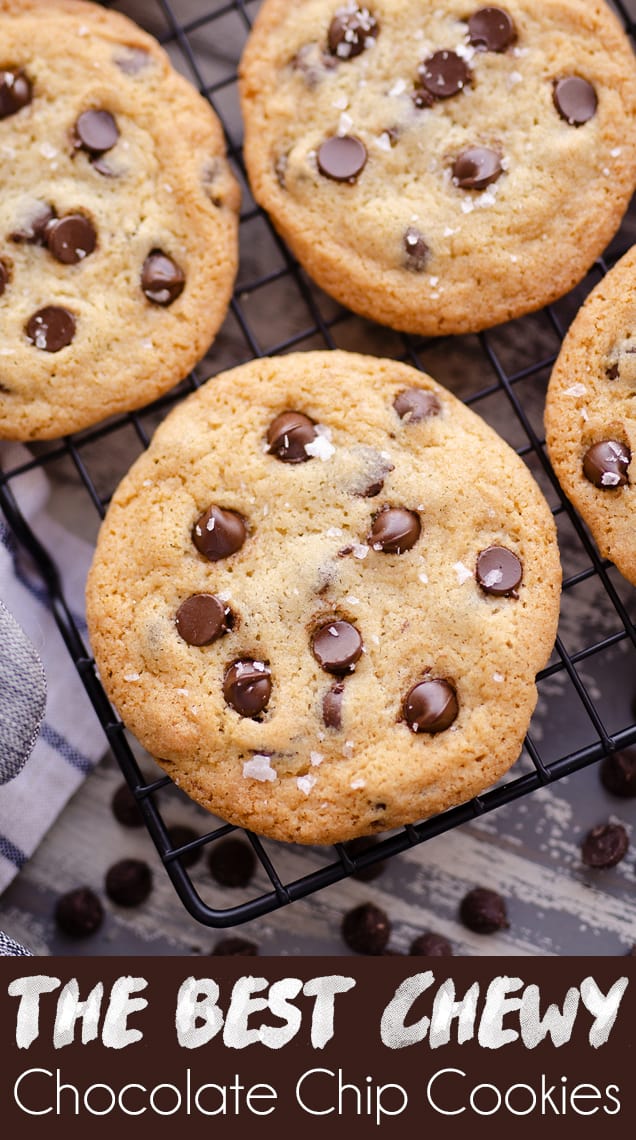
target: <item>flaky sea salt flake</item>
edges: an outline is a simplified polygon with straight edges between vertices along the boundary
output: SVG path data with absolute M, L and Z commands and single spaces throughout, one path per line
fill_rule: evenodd
M 255 754 L 251 760 L 243 762 L 243 777 L 254 779 L 260 782 L 274 782 L 277 778 L 277 774 L 275 770 L 271 765 L 269 756 L 262 754 Z

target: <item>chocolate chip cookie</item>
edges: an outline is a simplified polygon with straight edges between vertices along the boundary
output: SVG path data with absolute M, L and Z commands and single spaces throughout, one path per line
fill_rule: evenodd
M 401 330 L 430 335 L 478 330 L 538 308 L 560 296 L 580 280 L 616 230 L 636 184 L 636 68 L 631 47 L 616 18 L 601 0 L 510 0 L 501 6 L 483 6 L 476 0 L 369 0 L 368 6 L 341 0 L 264 0 L 241 63 L 241 87 L 245 126 L 245 158 L 254 193 L 303 265 L 323 289 L 356 312 Z
M 536 699 L 535 674 L 549 656 L 555 634 L 559 600 L 560 568 L 552 515 L 524 463 L 482 420 L 427 376 L 401 363 L 334 351 L 256 360 L 215 378 L 171 413 L 117 490 L 101 530 L 87 591 L 90 637 L 104 686 L 124 721 L 182 789 L 222 818 L 279 839 L 313 844 L 345 840 L 427 816 L 466 799 L 494 782 L 516 760 Z
M 545 410 L 546 436 L 550 457 L 563 489 L 587 523 L 602 555 L 611 560 L 631 583 L 636 584 L 636 471 L 631 458 L 636 450 L 636 409 L 633 404 L 636 391 L 636 247 L 623 257 L 590 294 L 568 331 L 549 383 Z
M 79 0 L 0 0 L 0 327 L 0 438 L 47 439 L 84 427 L 112 413 L 142 406 L 179 381 L 206 351 L 224 317 L 236 269 L 238 189 L 225 158 L 221 128 L 209 105 L 172 67 L 159 45 L 122 15 Z

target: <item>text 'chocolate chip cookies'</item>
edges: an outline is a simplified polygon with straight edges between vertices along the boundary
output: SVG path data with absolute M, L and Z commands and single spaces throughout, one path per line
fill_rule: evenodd
M 482 5 L 476 0 L 326 0 L 264 0 L 241 63 L 241 89 L 245 128 L 245 157 L 253 192 L 309 273 L 329 293 L 356 312 L 398 329 L 429 335 L 474 331 L 537 309 L 567 292 L 584 274 L 617 229 L 636 183 L 636 67 L 631 46 L 617 20 L 602 0 L 513 0 L 501 6 Z
M 427 376 L 396 362 L 333 351 L 257 360 L 216 377 L 171 413 L 117 490 L 102 528 L 87 591 L 90 635 L 103 684 L 126 724 L 184 790 L 218 816 L 288 842 L 329 843 L 414 821 L 468 799 L 492 783 L 517 759 L 536 699 L 535 676 L 551 653 L 558 615 L 560 568 L 552 514 L 523 462 L 485 423 Z
M 177 383 L 206 352 L 225 315 L 236 271 L 238 188 L 226 162 L 221 128 L 209 105 L 173 68 L 159 44 L 121 15 L 78 0 L 0 0 L 0 329 L 0 438 L 52 438 L 100 420 L 109 414 L 140 407 Z

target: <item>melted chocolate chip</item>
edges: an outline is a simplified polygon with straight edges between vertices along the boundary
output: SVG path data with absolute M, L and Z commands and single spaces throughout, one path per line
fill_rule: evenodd
M 418 423 L 430 417 L 438 415 L 441 411 L 441 404 L 437 396 L 432 392 L 415 388 L 401 390 L 394 399 L 393 405 L 399 417 L 408 424 Z
M 355 665 L 361 656 L 363 643 L 360 633 L 351 623 L 341 620 L 337 620 L 324 625 L 314 633 L 311 644 L 312 652 L 322 669 L 330 673 L 339 674 L 346 674 L 354 671 Z
M 480 552 L 477 559 L 476 570 L 476 580 L 485 593 L 497 596 L 512 596 L 522 581 L 523 567 L 519 558 L 507 548 L 499 546 L 492 546 Z
M 218 941 L 211 952 L 211 956 L 258 956 L 259 952 L 257 944 L 247 939 L 237 936 L 231 936 Z
M 210 850 L 208 858 L 208 867 L 213 878 L 222 885 L 235 888 L 247 886 L 255 872 L 256 860 L 252 847 L 242 840 L 231 835 L 213 844 Z
M 553 98 L 554 104 L 560 116 L 570 125 L 578 127 L 591 120 L 597 111 L 598 100 L 594 87 L 586 80 L 577 76 L 567 76 L 555 82 L 553 92 Z
M 328 32 L 328 46 L 331 53 L 339 59 L 347 60 L 361 54 L 376 38 L 379 30 L 376 19 L 367 8 L 358 8 L 349 6 L 337 10 L 331 22 Z
M 488 888 L 477 887 L 473 889 L 465 896 L 460 905 L 459 916 L 464 925 L 473 932 L 483 934 L 493 933 L 509 927 L 506 904 L 501 895 Z
M 609 793 L 620 798 L 631 798 L 636 797 L 636 749 L 628 749 L 611 754 L 605 758 L 600 769 L 600 778 L 603 785 Z
M 413 686 L 406 695 L 403 706 L 403 716 L 410 729 L 415 733 L 435 734 L 447 730 L 455 720 L 459 712 L 459 708 L 455 689 L 445 679 L 426 679 Z
M 597 487 L 604 490 L 610 490 L 628 483 L 628 468 L 631 461 L 631 451 L 627 446 L 617 440 L 607 440 L 592 445 L 585 454 L 583 460 L 583 470 L 586 478 Z
M 409 226 L 405 232 L 403 241 L 406 258 L 405 264 L 406 268 L 413 272 L 422 272 L 425 268 L 429 258 L 430 250 L 422 234 L 414 226 Z
M 226 618 L 226 608 L 223 602 L 213 594 L 201 593 L 190 596 L 180 606 L 176 614 L 175 623 L 177 631 L 181 637 L 187 644 L 195 646 L 204 646 L 210 644 L 227 632 L 229 627 Z
M 33 314 L 26 326 L 26 335 L 36 348 L 52 353 L 56 353 L 71 343 L 74 337 L 76 329 L 76 323 L 72 314 L 62 307 L 54 306 L 48 306 Z
M 613 381 L 618 379 L 620 375 L 620 371 L 618 362 L 614 362 L 606 368 L 606 375 L 607 379 Z
M 469 43 L 480 51 L 503 52 L 516 40 L 516 29 L 512 18 L 508 11 L 499 7 L 489 6 L 474 12 L 468 20 Z
M 420 935 L 413 940 L 408 951 L 410 956 L 422 956 L 426 957 L 437 956 L 453 956 L 453 948 L 449 941 L 442 935 L 432 932 L 427 932 Z
M 127 783 L 121 783 L 114 793 L 111 802 L 111 809 L 114 817 L 123 827 L 135 828 L 143 826 L 144 821 L 139 804 Z
M 414 106 L 418 109 L 426 109 L 431 108 L 434 104 L 435 100 L 432 94 L 424 87 L 416 85 L 412 93 L 412 99 Z
M 237 513 L 212 504 L 197 520 L 192 531 L 192 541 L 199 552 L 210 561 L 219 561 L 239 551 L 245 542 L 247 535 L 247 529 L 243 518 Z
M 272 689 L 271 673 L 269 667 L 263 662 L 247 658 L 235 662 L 228 668 L 225 674 L 223 686 L 224 697 L 229 706 L 241 716 L 252 718 L 256 717 L 265 710 L 269 702 Z
M 0 260 L 0 296 L 2 296 L 8 283 L 9 279 L 9 273 L 4 263 Z
M 146 900 L 152 890 L 152 873 L 149 867 L 144 861 L 136 859 L 125 859 L 116 863 L 108 870 L 105 881 L 106 892 L 111 900 L 120 906 L 131 907 L 139 905 Z
M 61 218 L 49 221 L 45 230 L 45 239 L 48 249 L 57 260 L 65 264 L 76 264 L 94 251 L 97 238 L 96 232 L 90 220 L 81 214 L 70 214 Z
M 394 554 L 400 554 L 411 549 L 420 537 L 421 527 L 419 516 L 416 512 L 399 507 L 394 508 L 388 507 L 380 511 L 374 521 L 367 538 L 368 543 L 377 551 Z
M 136 76 L 150 65 L 150 56 L 148 52 L 143 49 L 135 48 L 128 48 L 126 56 L 118 56 L 113 59 L 115 64 L 126 76 Z
M 82 149 L 95 156 L 103 154 L 112 148 L 117 142 L 119 138 L 119 130 L 112 114 L 104 110 L 89 110 L 80 114 L 75 124 L 75 145 L 77 149 Z
M 473 189 L 480 190 L 495 182 L 501 175 L 503 171 L 500 155 L 494 150 L 486 147 L 475 146 L 466 149 L 458 155 L 453 164 L 452 171 L 454 181 L 461 189 Z
M 582 861 L 587 866 L 594 868 L 608 868 L 617 865 L 624 857 L 627 852 L 629 844 L 628 837 L 626 830 L 621 824 L 608 822 L 590 830 L 583 841 L 581 848 Z
M 381 955 L 387 946 L 391 932 L 391 924 L 386 912 L 379 907 L 369 902 L 358 906 L 347 912 L 343 918 L 341 928 L 342 937 L 347 946 L 356 953 L 368 955 Z
M 433 99 L 447 99 L 457 94 L 471 82 L 471 72 L 465 61 L 453 51 L 444 50 L 436 52 L 430 57 L 419 65 L 418 72 L 421 85 Z
M 30 204 L 27 214 L 22 222 L 10 235 L 11 240 L 17 243 L 39 244 L 44 243 L 47 226 L 54 217 L 53 210 L 46 202 L 35 201 Z
M 324 141 L 318 150 L 317 161 L 320 173 L 333 180 L 340 182 L 354 183 L 366 164 L 367 152 L 363 142 L 354 136 L 333 136 Z
M 146 297 L 154 303 L 164 306 L 172 304 L 182 293 L 185 283 L 185 276 L 183 271 L 175 261 L 160 250 L 152 250 L 144 262 L 141 275 L 141 287 Z
M 324 695 L 322 705 L 323 720 L 326 727 L 340 730 L 342 726 L 342 706 L 344 694 L 344 685 L 341 683 L 335 683 Z
M 18 112 L 32 102 L 32 85 L 23 70 L 0 70 L 0 121 Z
M 54 916 L 56 924 L 63 933 L 74 938 L 83 938 L 95 933 L 102 925 L 104 914 L 103 906 L 98 896 L 89 887 L 81 887 L 70 891 L 60 897 L 56 904 Z
M 171 846 L 174 850 L 183 847 L 199 838 L 199 833 L 192 828 L 186 825 L 178 824 L 168 828 L 167 833 Z M 178 861 L 185 869 L 193 866 L 200 861 L 202 853 L 202 847 L 200 846 L 185 852 L 178 857 Z
M 268 451 L 280 460 L 289 463 L 307 462 L 311 457 L 305 449 L 305 445 L 312 442 L 316 437 L 315 425 L 311 419 L 302 413 L 294 411 L 280 413 L 271 423 L 267 432 Z

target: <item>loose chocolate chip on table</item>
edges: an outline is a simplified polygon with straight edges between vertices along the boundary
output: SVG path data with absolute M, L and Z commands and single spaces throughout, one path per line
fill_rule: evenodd
M 144 861 L 130 858 L 119 861 L 108 870 L 105 881 L 105 887 L 108 897 L 116 904 L 127 907 L 133 907 L 139 905 L 146 900 L 152 890 L 152 873 L 149 867 Z
M 352 871 L 350 877 L 356 880 L 366 882 L 371 881 L 380 876 L 386 867 L 386 860 L 377 860 L 377 861 L 356 869 Z M 345 849 L 348 855 L 355 859 L 361 854 L 364 853 L 377 846 L 379 842 L 377 838 L 370 836 L 363 836 L 350 841 L 345 844 Z
M 367 151 L 362 141 L 353 136 L 332 136 L 322 143 L 317 154 L 317 162 L 320 173 L 334 181 L 353 183 L 364 168 L 367 160 Z
M 597 487 L 604 490 L 612 489 L 628 484 L 627 470 L 631 461 L 631 451 L 627 446 L 617 440 L 605 440 L 592 445 L 586 452 L 583 459 L 583 470 L 586 478 Z
M 226 671 L 223 686 L 225 700 L 240 716 L 252 718 L 258 716 L 268 705 L 272 689 L 271 674 L 267 665 L 263 662 L 252 659 L 243 659 L 233 663 Z
M 636 942 L 631 948 L 631 949 L 627 951 L 625 956 L 632 956 L 636 957 Z
M 516 40 L 516 30 L 512 17 L 506 9 L 492 6 L 487 6 L 473 13 L 468 21 L 469 39 L 470 44 L 479 50 L 495 52 L 503 52 Z
M 450 683 L 443 679 L 428 679 L 419 682 L 410 689 L 405 698 L 403 706 L 403 715 L 406 722 L 413 732 L 435 734 L 446 730 L 456 719 L 459 709 L 456 693 Z
M 116 121 L 111 113 L 105 110 L 87 110 L 78 117 L 75 124 L 75 144 L 77 148 L 82 149 L 93 155 L 100 155 L 111 149 L 117 142 L 119 138 L 119 132 Z
M 9 280 L 9 274 L 7 269 L 3 262 L 0 261 L 0 297 L 4 292 Z
M 236 936 L 232 936 L 220 940 L 216 944 L 211 952 L 211 956 L 258 956 L 259 952 L 257 945 L 249 940 Z
M 578 76 L 567 76 L 555 82 L 553 90 L 553 98 L 554 104 L 560 116 L 570 125 L 581 126 L 591 119 L 596 113 L 598 102 L 594 87 L 586 80 Z
M 253 876 L 256 866 L 256 858 L 252 847 L 242 840 L 234 837 L 228 837 L 214 843 L 209 851 L 208 864 L 211 875 L 221 885 L 235 888 L 247 886 Z
M 28 205 L 27 212 L 20 224 L 10 235 L 11 240 L 17 243 L 30 243 L 35 244 L 44 243 L 47 226 L 54 216 L 53 209 L 46 202 L 34 201 Z
M 463 59 L 453 51 L 442 50 L 436 52 L 418 66 L 418 74 L 422 87 L 435 99 L 445 99 L 456 95 L 471 82 L 471 71 Z
M 477 887 L 468 892 L 461 902 L 459 914 L 462 922 L 471 931 L 482 934 L 489 934 L 509 927 L 506 904 L 501 895 L 493 890 L 487 888 Z
M 323 720 L 326 727 L 338 730 L 342 727 L 342 707 L 344 692 L 344 687 L 343 683 L 336 683 L 324 694 L 322 706 L 323 716 Z
M 173 849 L 177 849 L 190 843 L 199 838 L 199 834 L 192 828 L 186 825 L 174 825 L 167 829 L 168 836 Z M 202 847 L 197 847 L 179 856 L 178 861 L 185 869 L 195 865 L 200 860 L 202 853 Z
M 281 461 L 289 463 L 298 463 L 308 461 L 311 457 L 305 449 L 305 445 L 312 442 L 316 437 L 315 423 L 308 417 L 302 413 L 294 411 L 287 411 L 276 416 L 269 426 L 267 433 L 268 451 Z
M 477 559 L 476 570 L 476 580 L 484 592 L 496 596 L 510 596 L 516 591 L 522 581 L 523 569 L 520 559 L 508 548 L 493 545 L 480 552 Z
M 75 319 L 69 311 L 59 306 L 47 306 L 35 313 L 29 320 L 26 326 L 26 335 L 37 348 L 54 354 L 67 346 L 72 342 L 76 329 Z
M 427 932 L 420 935 L 413 940 L 409 949 L 409 955 L 429 957 L 434 956 L 453 956 L 453 949 L 449 941 L 442 935 L 432 932 Z
M 127 783 L 121 783 L 114 793 L 111 802 L 111 810 L 116 820 L 123 826 L 133 828 L 143 826 L 144 821 L 138 803 Z
M 62 932 L 73 938 L 81 938 L 86 937 L 96 932 L 102 924 L 104 915 L 103 906 L 98 896 L 89 887 L 81 887 L 70 891 L 59 898 L 56 905 L 54 917 L 57 925 Z
M 391 923 L 386 913 L 379 907 L 369 902 L 360 905 L 347 912 L 343 918 L 341 928 L 342 937 L 347 946 L 356 953 L 377 956 L 383 953 L 388 943 L 391 932 Z
M 631 798 L 636 797 L 636 749 L 628 749 L 610 754 L 603 760 L 600 771 L 600 778 L 603 785 L 609 793 L 620 798 Z
M 439 399 L 434 393 L 420 389 L 413 388 L 400 391 L 395 398 L 393 405 L 399 417 L 408 424 L 418 423 L 430 417 L 438 415 L 441 411 L 441 405 Z
M 32 86 L 24 71 L 0 70 L 0 120 L 8 117 L 16 113 L 32 101 Z
M 382 510 L 375 518 L 367 538 L 368 543 L 377 551 L 394 554 L 400 554 L 411 549 L 417 541 L 421 532 L 421 524 L 418 514 L 405 508 L 398 507 L 394 508 L 389 507 Z
M 331 22 L 328 32 L 328 46 L 331 53 L 339 59 L 349 59 L 358 55 L 369 45 L 369 41 L 374 41 L 378 33 L 378 24 L 372 13 L 366 8 L 343 7 L 337 10 Z
M 324 625 L 314 633 L 311 646 L 313 653 L 321 668 L 328 672 L 336 674 L 343 674 L 352 672 L 361 655 L 363 645 L 360 633 L 351 623 L 341 620 L 337 620 Z
M 486 147 L 474 146 L 466 149 L 457 156 L 453 164 L 452 171 L 453 179 L 460 188 L 481 190 L 493 183 L 501 176 L 503 169 L 500 156 L 497 151 Z
M 210 644 L 227 632 L 229 628 L 227 621 L 225 604 L 213 594 L 202 593 L 189 596 L 180 606 L 175 617 L 175 623 L 177 631 L 183 640 L 190 645 L 197 646 L 204 646 Z
M 185 283 L 185 276 L 183 271 L 175 261 L 160 250 L 153 250 L 144 261 L 141 277 L 141 287 L 146 297 L 154 303 L 164 306 L 172 304 L 182 293 Z
M 627 832 L 621 824 L 609 822 L 591 829 L 585 837 L 581 845 L 581 854 L 583 863 L 588 867 L 597 868 L 606 868 L 613 867 L 621 861 L 627 852 L 629 844 Z
M 239 551 L 246 540 L 247 532 L 245 522 L 239 514 L 213 504 L 197 518 L 192 533 L 192 540 L 198 551 L 210 561 L 217 561 L 225 558 Z
M 404 248 L 406 255 L 406 268 L 413 272 L 422 272 L 427 264 L 430 254 L 430 250 L 422 234 L 415 227 L 409 226 L 406 231 L 404 237 Z
M 65 264 L 76 264 L 92 253 L 95 249 L 97 237 L 95 229 L 89 219 L 79 214 L 70 214 L 61 218 L 50 220 L 46 227 L 45 234 L 45 239 L 48 249 L 57 260 Z

